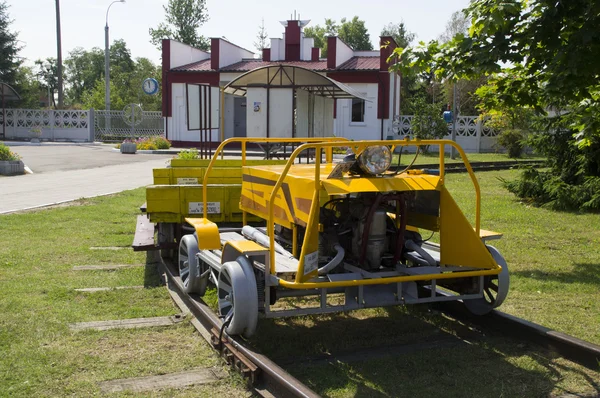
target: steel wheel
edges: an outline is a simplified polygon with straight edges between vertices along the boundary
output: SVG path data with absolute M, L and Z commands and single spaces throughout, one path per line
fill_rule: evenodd
M 181 240 L 179 247 L 179 254 L 178 261 L 179 275 L 182 281 L 183 286 L 185 293 L 196 293 L 202 296 L 204 295 L 208 282 L 208 274 L 202 277 L 199 261 L 196 255 L 199 251 L 196 235 L 190 234 L 184 236 Z
M 501 305 L 506 298 L 509 288 L 509 277 L 508 268 L 505 260 L 496 248 L 486 245 L 494 260 L 503 268 L 499 275 L 488 276 L 484 277 L 483 298 L 464 300 L 463 302 L 466 308 L 472 313 L 476 315 L 484 315 L 490 312 L 495 308 Z
M 176 224 L 172 223 L 158 223 L 158 241 L 159 245 L 165 243 L 175 243 L 175 235 L 174 233 Z M 161 249 L 160 253 L 162 258 L 169 259 L 174 257 L 175 251 L 174 249 Z
M 258 298 L 256 281 L 252 267 L 249 261 L 246 257 L 240 257 L 235 261 L 228 262 L 224 264 L 219 274 L 217 286 L 218 290 L 218 302 L 219 314 L 223 317 L 225 322 L 229 322 L 226 330 L 229 335 L 242 335 L 246 337 L 252 336 L 256 330 L 258 315 Z

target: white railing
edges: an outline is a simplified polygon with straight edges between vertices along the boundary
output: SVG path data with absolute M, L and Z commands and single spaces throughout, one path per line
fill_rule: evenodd
M 34 134 L 31 130 L 38 127 L 41 131 L 41 139 L 50 140 L 89 141 L 93 140 L 93 135 L 90 135 L 93 116 L 93 111 L 83 110 L 43 110 L 21 109 L 7 109 L 4 110 L 0 109 L 0 137 L 4 133 L 4 138 L 21 139 L 30 139 Z
M 466 152 L 486 152 L 494 150 L 498 133 L 488 126 L 477 116 L 457 116 L 456 125 L 456 140 L 463 148 Z M 399 121 L 400 132 L 397 134 L 401 136 L 412 135 L 412 115 L 401 115 Z M 448 133 L 444 138 L 450 139 L 452 134 L 452 122 L 448 126 Z
M 140 119 L 135 121 L 133 130 L 126 120 L 124 111 L 86 110 L 52 110 L 30 109 L 8 109 L 2 110 L 0 107 L 0 138 L 21 140 L 34 138 L 37 134 L 31 131 L 38 128 L 42 131 L 40 139 L 52 141 L 121 141 L 126 138 L 135 138 L 151 136 L 164 136 L 164 122 L 161 112 L 147 111 L 141 112 Z

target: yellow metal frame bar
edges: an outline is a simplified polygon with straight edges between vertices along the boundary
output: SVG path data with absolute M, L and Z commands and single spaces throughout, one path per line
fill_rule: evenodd
M 333 142 L 337 142 L 338 145 L 329 146 L 326 152 L 326 156 L 327 162 L 331 163 L 333 160 L 333 147 L 338 146 L 347 146 L 348 140 L 344 138 L 334 137 L 308 138 L 241 138 L 230 138 L 221 142 L 212 157 L 210 162 L 206 168 L 203 180 L 203 218 L 207 218 L 207 187 L 209 174 L 218 158 L 219 154 L 222 154 L 225 147 L 229 144 L 236 142 L 241 143 L 242 154 L 242 166 L 244 166 L 246 162 L 246 148 L 248 142 L 261 143 L 310 143 Z M 245 212 L 243 216 L 245 223 Z
M 389 146 L 392 151 L 398 146 L 439 146 L 440 174 L 443 184 L 444 168 L 444 155 L 445 145 L 449 145 L 457 150 L 470 176 L 475 189 L 476 197 L 476 234 L 480 235 L 480 187 L 464 151 L 458 144 L 450 140 L 412 140 L 408 139 L 403 140 L 379 141 L 357 141 L 351 142 L 339 140 L 331 142 L 307 143 L 300 146 L 291 154 L 276 183 L 271 193 L 268 204 L 269 208 L 267 228 L 270 242 L 270 273 L 275 275 L 274 226 L 274 202 L 277 194 L 289 170 L 300 153 L 308 149 L 315 148 L 316 155 L 320 155 L 320 150 L 341 146 L 349 146 L 357 156 L 370 146 Z M 441 274 L 430 274 L 414 276 L 403 276 L 378 279 L 370 279 L 334 282 L 299 282 L 303 276 L 304 262 L 301 255 L 295 282 L 279 280 L 281 286 L 294 289 L 302 289 L 340 287 L 381 284 L 436 279 L 448 279 L 460 277 L 472 277 L 499 274 L 501 267 L 491 270 L 456 272 Z M 320 190 L 320 156 L 316 156 L 315 169 L 315 190 Z M 317 200 L 312 202 L 309 218 L 307 225 L 311 225 L 318 213 L 315 209 L 319 204 Z
M 429 274 L 406 276 L 402 276 L 379 278 L 354 280 L 350 280 L 331 282 L 306 282 L 300 283 L 287 281 L 282 279 L 278 280 L 280 286 L 292 289 L 305 289 L 326 288 L 345 287 L 371 285 L 388 284 L 401 282 L 422 281 L 449 279 L 484 276 L 491 275 L 498 275 L 501 271 L 501 266 L 496 269 L 477 271 L 471 271 L 451 272 L 439 274 Z

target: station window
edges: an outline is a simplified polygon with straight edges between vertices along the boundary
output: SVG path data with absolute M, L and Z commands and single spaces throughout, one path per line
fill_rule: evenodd
M 351 122 L 364 122 L 365 120 L 365 101 L 361 99 L 357 99 L 355 98 L 353 99 L 352 100 L 352 105 Z

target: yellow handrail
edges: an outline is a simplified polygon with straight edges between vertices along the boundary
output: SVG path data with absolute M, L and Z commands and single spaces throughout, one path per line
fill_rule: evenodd
M 444 166 L 443 162 L 444 158 L 443 151 L 445 145 L 449 145 L 455 148 L 461 156 L 473 183 L 476 194 L 476 232 L 479 237 L 480 231 L 480 188 L 471 166 L 462 148 L 456 142 L 449 140 L 411 140 L 407 138 L 406 140 L 370 141 L 354 141 L 349 144 L 348 141 L 320 142 L 316 143 L 307 143 L 300 146 L 293 151 L 288 160 L 272 190 L 268 205 L 268 210 L 267 231 L 269 236 L 270 246 L 270 273 L 275 275 L 274 226 L 274 204 L 277 193 L 281 186 L 285 177 L 293 163 L 300 153 L 308 149 L 314 148 L 319 155 L 321 148 L 330 148 L 338 146 L 348 146 L 352 148 L 354 153 L 358 155 L 369 146 L 391 146 L 392 150 L 397 146 L 418 146 L 439 145 L 440 149 L 440 175 L 444 176 Z M 315 162 L 315 189 L 319 190 L 320 178 L 320 173 L 319 162 Z M 312 219 L 318 213 L 313 210 L 314 206 L 318 205 L 318 200 L 312 202 L 310 216 L 307 225 L 311 225 Z M 299 274 L 304 265 L 301 257 L 298 272 Z M 487 275 L 480 273 L 483 271 L 473 271 L 480 275 Z M 297 282 L 286 282 L 285 285 L 292 283 L 299 283 Z M 203 208 L 206 214 L 206 202 Z M 306 288 L 306 283 L 301 284 Z M 364 281 L 359 284 L 365 284 Z
M 242 165 L 245 165 L 246 155 L 246 145 L 248 142 L 265 143 L 304 143 L 333 142 L 333 141 L 345 144 L 350 141 L 348 139 L 336 137 L 322 137 L 318 138 L 314 137 L 310 138 L 260 138 L 234 137 L 222 141 L 215 151 L 205 171 L 203 182 L 203 218 L 207 219 L 207 187 L 209 174 L 213 167 L 219 155 L 223 150 L 226 145 L 235 142 L 240 142 L 242 149 Z M 329 150 L 326 155 L 329 162 L 333 161 L 332 160 L 331 150 Z M 346 145 L 338 145 L 341 146 L 348 146 Z

